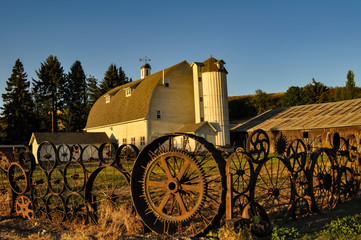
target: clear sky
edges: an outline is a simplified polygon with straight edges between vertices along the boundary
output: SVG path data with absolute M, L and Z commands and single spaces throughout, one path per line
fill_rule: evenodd
M 63 0 L 59 1 L 39 0 L 31 1 L 27 0 L 7 1 L 0 2 L 0 93 L 5 93 L 5 83 L 10 76 L 17 57 L 21 60 L 29 79 L 37 77 L 35 72 L 50 54 L 56 56 L 67 73 L 74 61 L 80 60 L 87 75 L 95 76 L 99 82 L 103 79 L 105 72 L 111 63 L 122 67 L 127 76 L 135 80 L 140 79 L 140 68 L 142 63 L 138 60 L 146 54 L 151 58 L 152 73 L 156 72 L 185 60 L 190 63 L 204 61 L 211 56 L 225 61 L 228 72 L 228 92 L 230 96 L 252 94 L 258 89 L 268 93 L 284 92 L 291 86 L 304 86 L 312 81 L 312 78 L 328 86 L 344 86 L 348 69 L 354 72 L 356 85 L 361 87 L 361 0 L 283 0 L 237 0 L 233 1 L 221 0 L 146 1 L 96 0 Z

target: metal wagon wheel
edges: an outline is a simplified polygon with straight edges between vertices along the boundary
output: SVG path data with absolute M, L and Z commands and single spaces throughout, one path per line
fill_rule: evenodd
M 276 158 L 271 158 L 262 164 L 259 165 L 256 170 L 256 180 L 253 184 L 251 191 L 251 199 L 261 204 L 269 216 L 274 219 L 283 219 L 286 215 L 291 205 L 295 198 L 295 192 L 291 190 L 294 190 L 292 178 L 290 174 L 290 167 L 287 162 L 282 158 L 274 157 Z
M 107 211 L 119 211 L 120 207 L 126 210 L 132 209 L 131 203 L 130 188 L 129 180 L 127 176 L 121 171 L 117 168 L 113 166 L 102 166 L 97 169 L 90 175 L 86 186 L 85 193 L 85 198 L 86 202 L 90 203 L 92 209 L 90 209 L 91 215 L 90 217 L 97 222 L 99 215 Z
M 38 162 L 41 168 L 45 170 L 45 171 L 49 171 L 54 168 L 57 164 L 56 148 L 54 144 L 50 142 L 46 141 L 40 144 L 37 151 L 37 156 Z
M 47 217 L 46 203 L 43 198 L 39 197 L 35 197 L 37 198 L 34 198 L 33 203 L 34 213 L 34 217 L 37 219 L 46 219 Z
M 47 211 L 47 215 L 50 220 L 54 223 L 60 223 L 64 221 L 66 217 L 66 212 L 65 208 L 64 201 L 60 195 L 57 195 L 51 194 L 48 198 L 46 202 Z
M 116 162 L 120 168 L 125 170 L 126 171 L 130 174 L 131 174 L 133 167 L 133 165 L 139 153 L 139 151 L 137 147 L 135 145 L 131 144 L 123 144 L 117 149 L 116 156 Z
M 65 144 L 63 144 L 59 146 L 57 150 L 57 156 L 60 164 L 66 164 L 70 161 L 72 160 L 72 148 Z
M 19 162 L 21 166 L 22 166 L 25 171 L 32 171 L 34 169 L 35 165 L 36 164 L 34 155 L 30 152 L 21 152 L 19 156 Z
M 88 210 L 84 199 L 83 196 L 78 193 L 71 193 L 66 199 L 65 201 L 65 205 L 67 217 L 67 219 L 71 222 L 79 223 L 84 224 L 87 222 L 88 218 Z
M 91 173 L 97 168 L 101 165 L 100 164 L 98 149 L 96 146 L 92 145 L 87 145 L 82 151 L 80 160 L 84 167 L 87 172 L 87 173 Z
M 358 151 L 357 153 L 358 146 L 356 138 L 354 134 L 349 134 L 351 135 L 348 135 L 346 139 L 347 139 L 349 150 L 349 154 L 350 158 L 349 160 L 353 162 L 357 160 L 358 158 Z
M 64 170 L 64 182 L 67 189 L 72 192 L 79 192 L 83 190 L 85 186 L 86 180 L 86 172 L 82 164 L 78 161 L 71 160 L 73 161 L 68 162 L 65 167 Z
M 249 227 L 254 235 L 258 237 L 264 237 L 269 236 L 272 230 L 272 225 L 267 213 L 263 207 L 259 203 L 252 201 L 245 206 L 242 215 L 242 219 L 243 217 L 244 221 Z
M 117 150 L 117 145 L 114 143 L 103 143 L 99 148 L 99 158 L 102 164 L 108 165 L 112 165 L 115 163 Z
M 13 208 L 13 195 L 12 188 L 10 185 L 7 174 L 6 173 L 4 170 L 0 169 L 0 216 L 10 216 Z
M 64 176 L 63 172 L 60 169 L 56 168 L 50 171 L 48 179 L 49 179 L 49 188 L 52 192 L 55 195 L 59 195 L 64 192 L 65 189 Z
M 266 161 L 269 153 L 270 148 L 270 144 L 268 136 L 266 132 L 260 129 L 257 129 L 249 135 L 246 145 L 246 151 L 251 160 L 255 163 L 259 164 Z
M 336 180 L 337 174 L 337 167 L 335 167 L 335 158 L 333 155 L 332 150 L 322 148 L 311 154 L 312 163 L 309 170 L 310 174 L 309 183 L 310 181 L 310 192 L 312 203 L 311 207 L 313 212 L 320 212 L 326 209 L 331 209 L 335 207 L 337 203 L 339 195 L 337 192 Z
M 133 203 L 138 213 L 146 225 L 155 232 L 165 234 L 174 234 L 188 236 L 195 236 L 203 233 L 213 225 L 218 222 L 224 210 L 226 189 L 225 162 L 222 157 L 221 152 L 215 149 L 213 145 L 209 143 L 205 139 L 189 134 L 183 134 L 179 133 L 166 135 L 155 139 L 144 148 L 139 155 L 134 165 L 132 176 L 131 186 Z
M 49 188 L 48 183 L 48 176 L 47 172 L 38 166 L 36 166 L 30 175 L 30 183 L 31 191 L 35 197 L 45 197 L 48 192 Z
M 236 193 L 237 194 L 244 194 L 249 191 L 251 182 L 254 177 L 254 171 L 252 162 L 247 158 L 245 153 L 244 152 L 236 151 L 229 156 L 227 160 L 226 167 L 226 172 L 229 177 L 232 177 L 231 186 L 232 184 L 232 191 Z
M 29 185 L 28 180 L 28 176 L 26 172 L 21 166 L 19 163 L 13 162 L 10 166 L 8 172 L 8 178 L 12 189 L 16 194 L 21 195 L 25 193 L 28 189 Z
M 341 167 L 346 165 L 346 163 L 350 161 L 349 147 L 348 142 L 345 138 L 341 137 L 340 138 L 340 145 L 338 150 L 337 148 L 336 155 L 336 161 L 337 167 Z
M 338 189 L 339 199 L 340 202 L 344 202 L 353 198 L 357 195 L 357 182 L 356 180 L 352 169 L 345 166 L 343 166 L 339 169 L 338 174 L 338 178 L 337 185 Z
M 16 215 L 20 216 L 25 219 L 33 219 L 34 217 L 33 203 L 32 202 L 29 197 L 28 197 L 24 195 L 20 195 L 16 198 L 15 203 L 15 211 Z

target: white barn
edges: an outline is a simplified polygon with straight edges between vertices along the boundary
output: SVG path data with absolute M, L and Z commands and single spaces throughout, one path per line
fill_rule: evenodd
M 111 140 L 120 144 L 133 144 L 141 149 L 149 142 L 155 138 L 167 133 L 178 132 L 194 133 L 205 138 L 217 146 L 228 146 L 230 142 L 227 85 L 227 72 L 224 66 L 225 62 L 211 57 L 202 63 L 198 62 L 191 64 L 185 61 L 179 63 L 173 66 L 152 74 L 150 65 L 146 64 L 141 67 L 141 79 L 112 89 L 97 100 L 90 111 L 85 129 L 88 132 L 105 132 Z

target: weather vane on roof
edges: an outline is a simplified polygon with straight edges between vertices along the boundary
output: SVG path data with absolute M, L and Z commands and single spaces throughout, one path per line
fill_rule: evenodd
M 151 61 L 151 59 L 147 57 L 146 53 L 144 57 L 139 59 L 140 63 L 141 62 L 143 61 L 145 65 L 146 63 Z

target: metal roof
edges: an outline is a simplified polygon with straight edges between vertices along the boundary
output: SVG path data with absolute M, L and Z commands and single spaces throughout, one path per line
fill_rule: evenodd
M 238 125 L 230 130 L 236 132 L 246 132 L 253 131 L 257 129 L 262 129 L 266 131 L 304 130 L 324 128 L 346 127 L 349 126 L 361 126 L 361 99 L 352 99 L 343 101 L 297 106 L 270 110 L 253 118 L 246 122 Z

